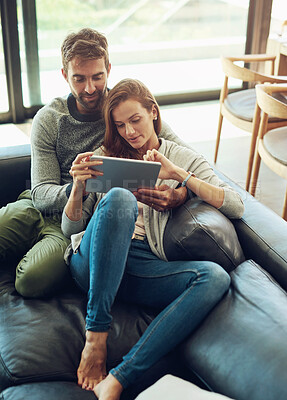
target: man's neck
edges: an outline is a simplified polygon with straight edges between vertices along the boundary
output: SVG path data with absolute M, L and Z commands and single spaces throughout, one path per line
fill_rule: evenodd
M 70 115 L 75 119 L 81 122 L 94 122 L 103 118 L 102 115 L 102 111 L 97 110 L 93 110 L 93 112 L 89 113 L 82 113 L 79 111 L 75 97 L 70 93 L 67 99 L 67 103 Z

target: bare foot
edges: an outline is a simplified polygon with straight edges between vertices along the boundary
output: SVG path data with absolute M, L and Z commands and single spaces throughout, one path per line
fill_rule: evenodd
M 119 382 L 113 375 L 109 374 L 106 378 L 96 385 L 94 389 L 94 392 L 99 400 L 119 400 L 123 389 L 122 385 Z
M 77 371 L 78 380 L 78 384 L 84 389 L 88 390 L 92 390 L 98 383 L 106 377 L 106 366 L 107 348 L 106 344 L 108 333 L 106 332 L 98 332 L 86 331 L 86 340 L 84 348 L 82 352 L 80 364 Z

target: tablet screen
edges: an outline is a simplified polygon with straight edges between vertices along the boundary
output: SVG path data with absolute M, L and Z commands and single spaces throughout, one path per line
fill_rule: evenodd
M 93 155 L 90 160 L 104 160 L 102 165 L 93 167 L 93 168 L 104 172 L 104 176 L 99 176 L 95 179 L 88 179 L 86 183 L 86 192 L 94 192 L 105 193 L 114 187 L 119 187 L 127 189 L 131 191 L 135 191 L 139 188 L 153 188 L 156 183 L 161 166 L 160 162 L 155 162 L 139 160 L 102 156 Z

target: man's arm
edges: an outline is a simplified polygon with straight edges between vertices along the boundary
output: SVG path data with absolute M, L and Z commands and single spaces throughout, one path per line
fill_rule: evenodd
M 66 191 L 68 184 L 61 186 L 61 172 L 59 163 L 56 152 L 57 124 L 53 119 L 51 114 L 42 108 L 33 119 L 31 134 L 31 147 L 32 151 L 31 164 L 32 198 L 34 206 L 42 212 L 51 214 L 56 213 L 61 213 L 67 201 Z

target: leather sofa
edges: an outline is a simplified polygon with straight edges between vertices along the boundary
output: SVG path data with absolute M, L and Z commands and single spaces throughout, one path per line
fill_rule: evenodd
M 232 279 L 231 288 L 194 333 L 179 346 L 150 369 L 133 385 L 123 393 L 121 399 L 134 399 L 137 395 L 164 375 L 171 374 L 189 381 L 205 389 L 216 392 L 237 400 L 287 400 L 287 296 L 287 223 L 218 171 L 219 176 L 241 192 L 245 205 L 245 213 L 241 219 L 226 223 L 219 217 L 205 212 L 205 206 L 194 200 L 174 212 L 168 224 L 164 244 L 174 258 L 192 245 L 196 253 L 186 251 L 185 257 L 222 258 Z M 72 283 L 65 284 L 63 290 L 48 298 L 40 299 L 30 299 L 19 296 L 14 287 L 15 265 L 1 260 L 0 276 L 0 400 L 40 400 L 76 400 L 95 399 L 94 393 L 80 389 L 76 382 L 76 372 L 84 342 L 84 324 L 86 299 Z M 108 368 L 117 364 L 142 333 L 156 314 L 156 310 L 116 302 L 112 311 L 114 319 L 108 341 Z M 30 186 L 30 145 L 0 149 L 0 207 L 16 200 L 17 196 Z M 192 234 L 184 232 L 186 219 L 192 221 Z M 225 229 L 231 234 L 222 235 Z

